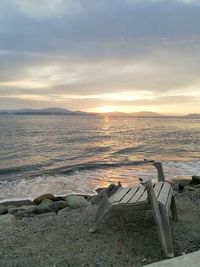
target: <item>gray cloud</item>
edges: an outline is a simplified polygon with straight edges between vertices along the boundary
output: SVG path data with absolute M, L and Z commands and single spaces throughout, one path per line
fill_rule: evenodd
M 192 96 L 190 101 L 195 101 L 193 94 L 199 100 L 198 89 L 200 85 L 199 71 L 200 67 L 200 33 L 199 29 L 200 21 L 200 10 L 199 1 L 174 0 L 168 1 L 160 0 L 144 1 L 129 0 L 103 1 L 85 0 L 70 1 L 58 0 L 23 1 L 19 0 L 8 1 L 2 0 L 0 6 L 0 95 L 4 96 L 4 106 L 11 107 L 16 101 L 24 106 L 24 100 L 19 100 L 19 96 L 45 96 L 50 99 L 56 96 L 73 95 L 96 95 L 108 93 L 116 93 L 149 94 L 156 97 L 154 102 L 139 100 L 133 103 L 138 105 L 165 104 L 165 101 L 171 102 L 170 96 L 177 96 L 182 90 L 182 101 L 191 92 Z M 51 105 L 51 100 L 44 102 L 29 99 L 27 103 L 31 105 Z M 100 105 L 106 100 L 88 100 L 91 106 Z M 86 100 L 78 100 L 77 105 L 81 108 L 87 107 Z M 67 105 L 75 107 L 74 100 L 67 101 Z M 120 101 L 118 105 L 124 105 Z M 110 105 L 114 102 L 110 101 Z

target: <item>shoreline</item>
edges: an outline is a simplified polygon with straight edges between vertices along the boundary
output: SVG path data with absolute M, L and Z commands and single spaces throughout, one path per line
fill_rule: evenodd
M 150 210 L 144 212 L 140 210 L 136 211 L 120 212 L 111 212 L 101 225 L 98 232 L 94 234 L 88 232 L 93 222 L 98 205 L 92 204 L 89 198 L 90 203 L 75 209 L 68 207 L 58 210 L 37 214 L 14 214 L 0 215 L 0 240 L 1 246 L 0 265 L 5 267 L 18 266 L 62 266 L 103 266 L 112 266 L 121 267 L 140 266 L 166 259 L 162 252 L 154 220 Z M 200 207 L 200 188 L 192 185 L 186 187 L 180 193 L 176 192 L 176 200 L 179 219 L 178 223 L 170 220 L 174 247 L 175 257 L 192 252 L 196 251 L 200 249 L 200 229 L 199 225 Z M 46 205 L 52 202 L 45 200 Z M 58 197 L 57 201 L 61 203 Z

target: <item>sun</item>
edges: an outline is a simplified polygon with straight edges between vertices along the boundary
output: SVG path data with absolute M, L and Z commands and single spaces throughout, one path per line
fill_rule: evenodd
M 99 108 L 99 110 L 101 113 L 105 113 L 114 112 L 115 111 L 114 107 L 110 106 L 103 106 Z

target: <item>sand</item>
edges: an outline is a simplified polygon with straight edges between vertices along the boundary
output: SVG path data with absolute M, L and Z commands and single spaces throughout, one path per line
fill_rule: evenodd
M 15 218 L 4 222 L 0 222 L 0 266 L 5 267 L 30 267 L 35 266 L 40 267 L 81 266 L 100 266 L 104 267 L 108 266 L 125 267 L 141 266 L 164 259 L 155 224 L 151 211 L 140 211 L 142 210 L 124 212 L 120 211 L 116 212 L 111 212 L 102 224 L 97 233 L 93 234 L 89 233 L 88 231 L 92 224 L 97 206 L 96 204 L 74 210 L 69 208 L 62 209 L 58 214 L 52 213 L 48 213 L 30 217 Z M 200 188 L 195 191 L 190 191 L 186 190 L 176 196 L 177 207 L 179 218 L 179 222 L 175 222 L 171 220 L 171 226 L 175 255 L 177 256 L 194 251 L 200 250 Z

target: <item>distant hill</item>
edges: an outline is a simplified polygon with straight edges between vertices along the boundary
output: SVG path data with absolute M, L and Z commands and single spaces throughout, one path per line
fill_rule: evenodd
M 46 108 L 44 109 L 28 109 L 10 110 L 2 110 L 0 111 L 0 115 L 35 115 L 84 115 L 89 113 L 78 111 L 71 111 L 66 109 L 58 108 Z
M 148 112 L 144 111 L 132 113 L 115 112 L 101 113 L 90 113 L 79 111 L 72 111 L 67 109 L 59 108 L 55 108 L 57 107 L 53 108 L 35 109 L 29 109 L 9 110 L 0 110 L 0 115 L 95 115 L 104 116 L 105 114 L 111 116 L 122 116 L 141 117 L 162 117 L 163 115 L 158 113 L 152 112 Z
M 106 113 L 107 115 L 112 116 L 124 116 L 139 117 L 163 117 L 163 115 L 158 113 L 152 112 L 141 111 L 141 112 L 128 113 L 116 112 L 110 112 Z M 104 113 L 100 114 L 102 115 L 106 114 Z
M 131 113 L 132 116 L 143 117 L 162 117 L 163 115 L 159 113 L 153 112 L 142 111 L 140 112 Z
M 200 114 L 198 113 L 194 113 L 186 115 L 188 117 L 200 117 Z

